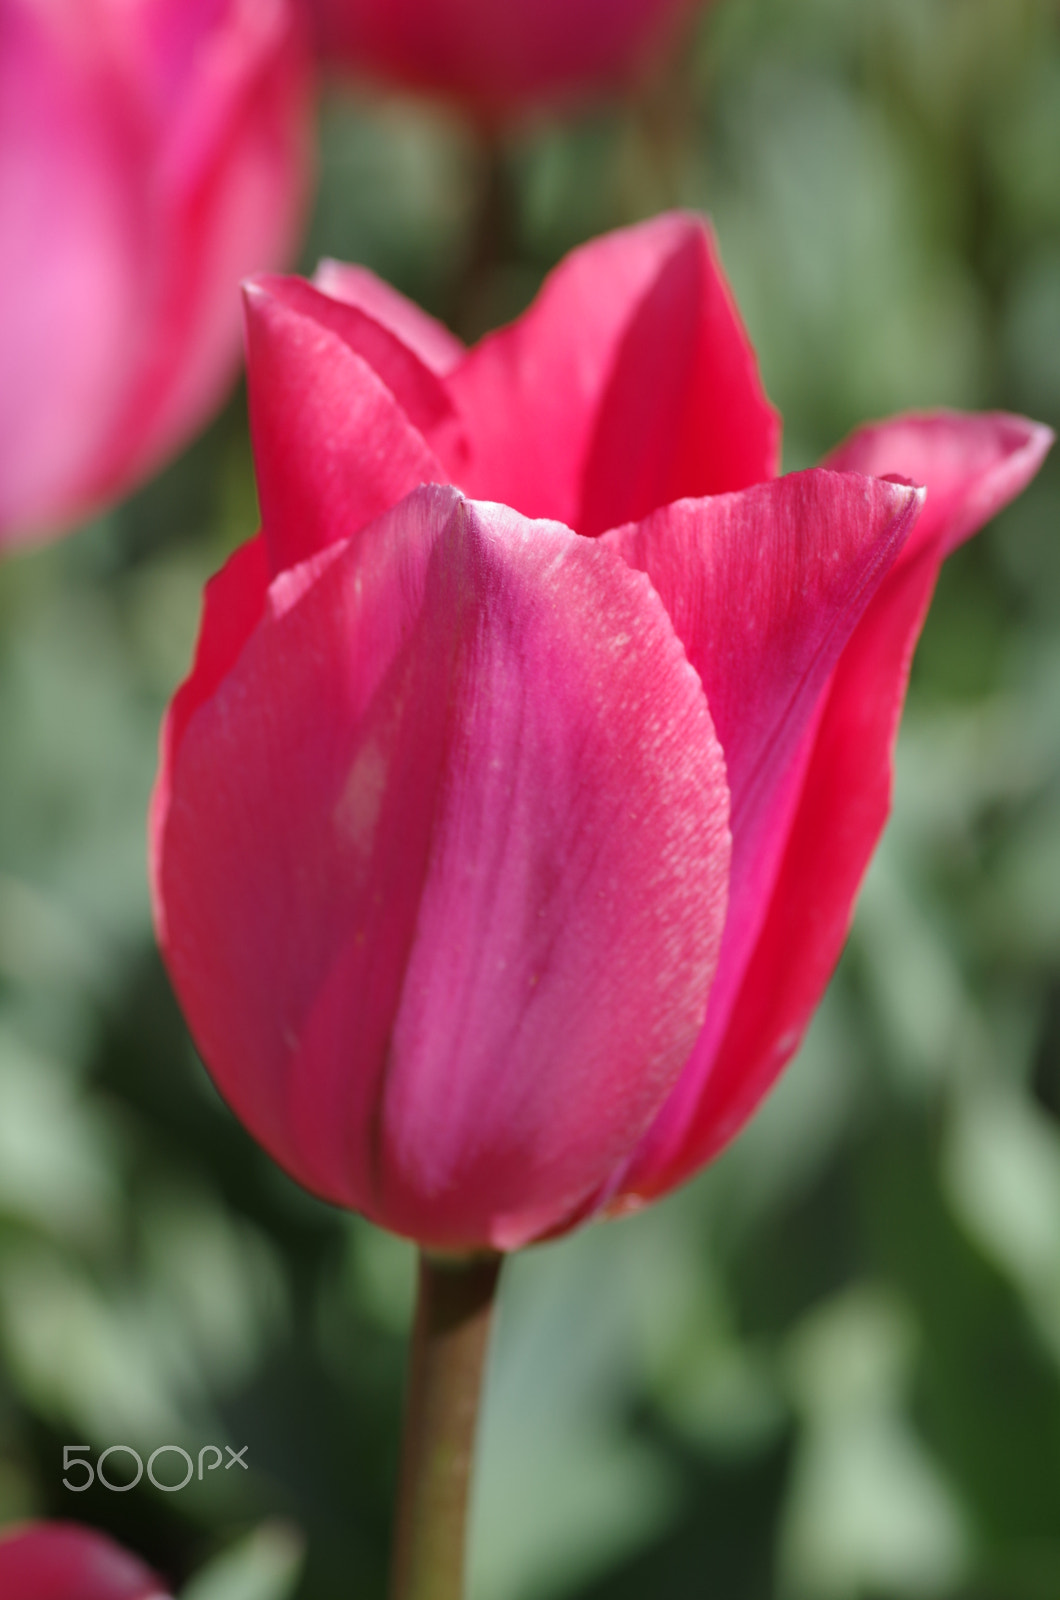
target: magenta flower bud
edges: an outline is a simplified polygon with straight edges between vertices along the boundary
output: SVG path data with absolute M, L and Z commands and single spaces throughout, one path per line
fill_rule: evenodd
M 694 0 L 309 0 L 324 56 L 362 75 L 377 77 L 390 84 L 432 93 L 459 102 L 489 124 L 529 105 L 561 99 L 597 86 L 616 84 L 642 73 L 673 35 L 679 19 L 690 10 Z
M 103 1534 L 77 1524 L 58 1522 L 29 1523 L 0 1534 L 0 1593 L 14 1600 L 168 1600 L 162 1581 L 136 1558 Z
M 311 81 L 307 54 L 290 0 L 122 0 L 0 0 L 0 431 L 0 547 L 56 533 L 134 488 L 208 420 L 233 380 L 239 357 L 239 280 L 268 261 L 279 265 L 293 245 L 304 205 L 311 137 Z
M 699 219 L 675 214 L 594 242 L 563 262 L 524 317 L 470 349 L 362 269 L 325 264 L 315 282 L 261 278 L 248 289 L 248 383 L 264 529 L 210 585 L 195 665 L 168 714 L 152 815 L 152 886 L 161 947 L 197 1044 L 225 1099 L 271 1154 L 311 1191 L 435 1248 L 504 1250 L 666 1192 L 714 1155 L 751 1114 L 800 1040 L 842 947 L 859 883 L 888 814 L 893 746 L 911 655 L 942 558 L 1028 482 L 1049 447 L 1050 431 L 1015 417 L 938 414 L 863 429 L 821 469 L 775 478 L 779 430 L 709 234 Z

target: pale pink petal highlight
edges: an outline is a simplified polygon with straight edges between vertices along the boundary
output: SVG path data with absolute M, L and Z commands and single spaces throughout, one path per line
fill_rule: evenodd
M 133 489 L 204 425 L 235 377 L 239 359 L 239 281 L 249 270 L 282 264 L 303 214 L 310 162 L 311 86 L 307 46 L 291 0 L 158 0 L 130 5 L 122 0 L 2 0 L 0 7 L 0 371 L 0 544 L 56 534 Z

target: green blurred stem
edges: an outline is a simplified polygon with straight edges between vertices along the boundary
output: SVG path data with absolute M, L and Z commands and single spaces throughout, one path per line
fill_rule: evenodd
M 451 1260 L 420 1254 L 417 1306 L 411 1347 L 390 1600 L 461 1600 L 464 1592 L 465 1529 L 479 1402 L 501 1256 Z
M 492 325 L 492 294 L 498 272 L 518 257 L 516 238 L 516 201 L 504 143 L 499 133 L 488 128 L 479 128 L 476 137 L 476 197 L 466 259 L 455 292 L 450 318 L 455 330 L 468 342 L 476 342 Z

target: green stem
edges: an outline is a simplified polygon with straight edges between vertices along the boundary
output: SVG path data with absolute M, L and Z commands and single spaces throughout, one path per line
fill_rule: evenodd
M 484 128 L 478 131 L 476 155 L 476 199 L 466 259 L 455 292 L 451 316 L 453 328 L 468 342 L 475 342 L 492 326 L 491 305 L 498 272 L 517 257 L 515 237 L 515 201 L 503 140 L 495 131 Z
M 464 1589 L 465 1527 L 479 1402 L 493 1307 L 501 1262 L 500 1256 L 452 1262 L 421 1253 L 417 1305 L 411 1348 L 390 1600 L 462 1600 Z

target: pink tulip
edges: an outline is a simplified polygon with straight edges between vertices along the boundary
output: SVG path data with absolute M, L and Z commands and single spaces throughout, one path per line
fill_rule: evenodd
M 481 119 L 491 123 L 514 109 L 629 77 L 667 43 L 679 18 L 689 11 L 692 0 L 310 0 L 324 56 L 398 86 L 433 92 L 466 105 Z
M 299 28 L 288 0 L 0 0 L 0 398 L 0 546 L 55 533 L 129 491 L 178 449 L 211 416 L 234 377 L 239 353 L 238 282 L 249 271 L 280 262 L 293 243 L 304 201 L 310 138 L 310 75 Z
M 162 1582 L 131 1554 L 102 1534 L 82 1526 L 60 1522 L 27 1524 L 0 1535 L 0 1594 L 11 1600 L 167 1600 Z
M 467 353 L 446 331 L 360 269 L 325 265 L 315 282 L 260 278 L 248 291 L 248 378 L 264 529 L 210 585 L 196 663 L 168 716 L 152 821 L 154 899 L 162 948 L 194 1036 L 224 1096 L 255 1136 L 307 1188 L 434 1247 L 511 1249 L 598 1211 L 636 1204 L 684 1180 L 738 1130 L 798 1044 L 844 941 L 856 890 L 888 811 L 893 743 L 913 647 L 942 557 L 1028 482 L 1049 446 L 1049 431 L 1008 415 L 910 417 L 857 433 L 823 469 L 776 479 L 778 428 L 708 233 L 697 219 L 673 215 L 594 242 L 561 264 L 526 315 Z

